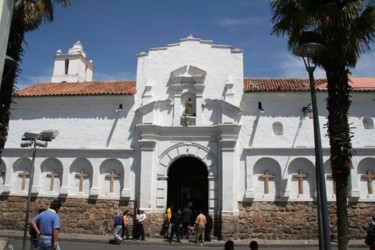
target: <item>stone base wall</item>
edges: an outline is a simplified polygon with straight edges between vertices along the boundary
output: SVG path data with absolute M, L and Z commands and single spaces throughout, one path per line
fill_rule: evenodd
M 214 225 L 211 237 L 222 239 L 238 239 L 291 240 L 318 239 L 318 226 L 316 204 L 312 202 L 283 202 L 239 202 L 239 215 L 221 215 L 220 213 L 212 214 Z M 76 199 L 66 199 L 59 213 L 61 221 L 61 229 L 63 233 L 82 234 L 107 235 L 112 234 L 115 211 L 122 211 L 129 210 L 132 216 L 134 212 L 134 201 Z M 27 197 L 16 197 L 0 196 L 0 230 L 9 230 L 24 231 L 24 226 L 26 203 Z M 375 212 L 374 203 L 354 203 L 348 205 L 348 212 L 349 234 L 352 239 L 363 239 L 369 222 Z M 144 228 L 146 237 L 158 238 L 164 221 L 164 212 L 148 213 Z M 31 202 L 30 218 L 34 217 L 40 208 L 47 208 L 54 198 L 33 198 Z M 337 222 L 335 212 L 335 203 L 329 203 L 330 227 L 333 233 L 337 232 L 336 228 Z M 133 220 L 130 220 L 130 233 L 132 230 Z
M 133 214 L 134 203 L 132 202 L 113 200 L 99 200 L 77 199 L 65 199 L 59 213 L 62 232 L 76 234 L 87 234 L 104 235 L 113 232 L 114 214 L 117 210 L 123 212 L 128 209 Z M 24 230 L 25 214 L 27 197 L 4 197 L 0 196 L 0 230 Z M 31 200 L 30 219 L 32 219 L 38 212 L 39 208 L 48 208 L 53 198 L 35 198 Z
M 318 230 L 317 207 L 315 202 L 261 202 L 239 202 L 239 215 L 237 227 L 237 233 L 234 233 L 234 238 L 239 239 L 247 239 L 249 238 L 271 240 L 289 240 L 318 239 Z M 375 213 L 374 203 L 363 203 L 356 203 L 348 204 L 348 214 L 349 236 L 353 239 L 363 239 L 369 223 Z M 332 202 L 328 203 L 330 227 L 332 234 L 337 233 L 336 204 Z M 224 237 L 226 237 L 224 229 Z

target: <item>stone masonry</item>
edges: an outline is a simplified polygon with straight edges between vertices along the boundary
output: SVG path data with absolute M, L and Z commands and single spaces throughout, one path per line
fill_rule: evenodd
M 287 240 L 318 239 L 318 233 L 316 204 L 311 202 L 244 202 L 239 204 L 239 215 L 232 216 L 224 215 L 213 215 L 214 223 L 214 229 L 212 233 L 215 237 L 220 238 L 276 240 Z M 134 215 L 134 201 L 72 199 L 66 199 L 59 213 L 61 220 L 61 229 L 63 233 L 78 234 L 111 235 L 113 228 L 113 216 L 115 211 L 122 211 L 129 210 Z M 24 231 L 24 225 L 26 202 L 26 197 L 14 197 L 0 196 L 0 230 L 9 230 Z M 365 203 L 348 204 L 349 235 L 353 239 L 363 239 L 368 223 L 375 212 L 372 203 Z M 164 221 L 164 212 L 149 212 L 144 226 L 146 237 L 161 237 L 159 233 Z M 53 198 L 32 198 L 30 218 L 36 215 L 39 208 L 47 208 Z M 329 203 L 331 231 L 336 233 L 335 203 Z M 134 223 L 131 219 L 130 229 Z

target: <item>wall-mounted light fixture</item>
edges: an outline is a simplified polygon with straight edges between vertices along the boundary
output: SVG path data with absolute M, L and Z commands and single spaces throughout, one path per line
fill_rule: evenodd
M 118 108 L 114 111 L 118 112 L 122 111 L 123 106 L 121 105 L 123 104 L 119 104 Z
M 308 115 L 310 119 L 313 119 L 313 109 L 311 103 L 308 104 L 308 105 L 302 108 L 303 116 L 306 117 Z
M 258 109 L 262 114 L 264 111 L 264 110 L 262 106 L 262 102 L 258 102 Z

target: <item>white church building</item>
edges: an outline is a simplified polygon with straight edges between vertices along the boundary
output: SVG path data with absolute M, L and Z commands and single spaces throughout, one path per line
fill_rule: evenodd
M 59 135 L 44 148 L 39 148 L 36 153 L 32 190 L 32 214 L 55 197 L 64 201 L 60 214 L 63 233 L 105 234 L 112 230 L 113 211 L 143 209 L 148 216 L 145 226 L 147 237 L 157 237 L 164 218 L 164 213 L 169 203 L 181 208 L 188 202 L 192 202 L 195 208 L 208 211 L 214 219 L 213 235 L 219 238 L 298 239 L 316 239 L 318 234 L 316 199 L 315 158 L 313 123 L 311 117 L 309 80 L 290 78 L 281 79 L 244 77 L 243 50 L 190 36 L 177 43 L 139 53 L 136 80 L 92 82 L 94 67 L 92 61 L 88 60 L 80 42 L 75 43 L 65 55 L 60 49 L 56 52 L 51 82 L 37 84 L 16 92 L 12 107 L 8 138 L 0 167 L 0 212 L 10 215 L 1 219 L 0 229 L 22 230 L 17 211 L 11 208 L 25 207 L 32 164 L 32 149 L 19 147 L 24 132 L 38 133 L 44 130 L 57 130 Z M 375 212 L 375 132 L 374 128 L 375 110 L 375 78 L 351 78 L 352 102 L 349 116 L 353 134 L 352 143 L 355 151 L 348 192 L 349 233 L 352 238 L 362 238 L 368 221 Z M 331 177 L 329 142 L 326 133 L 327 112 L 326 108 L 327 84 L 326 79 L 316 79 L 316 87 L 331 230 L 335 233 L 336 227 L 334 182 Z

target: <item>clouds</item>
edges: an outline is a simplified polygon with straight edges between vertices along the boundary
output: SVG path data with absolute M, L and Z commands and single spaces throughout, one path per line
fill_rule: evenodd
M 265 27 L 265 22 L 266 24 L 267 20 L 266 18 L 256 17 L 240 18 L 226 17 L 220 17 L 216 19 L 216 24 L 221 27 L 228 27 L 232 28 L 236 26 L 255 26 L 259 27 L 259 25 L 264 25 Z

